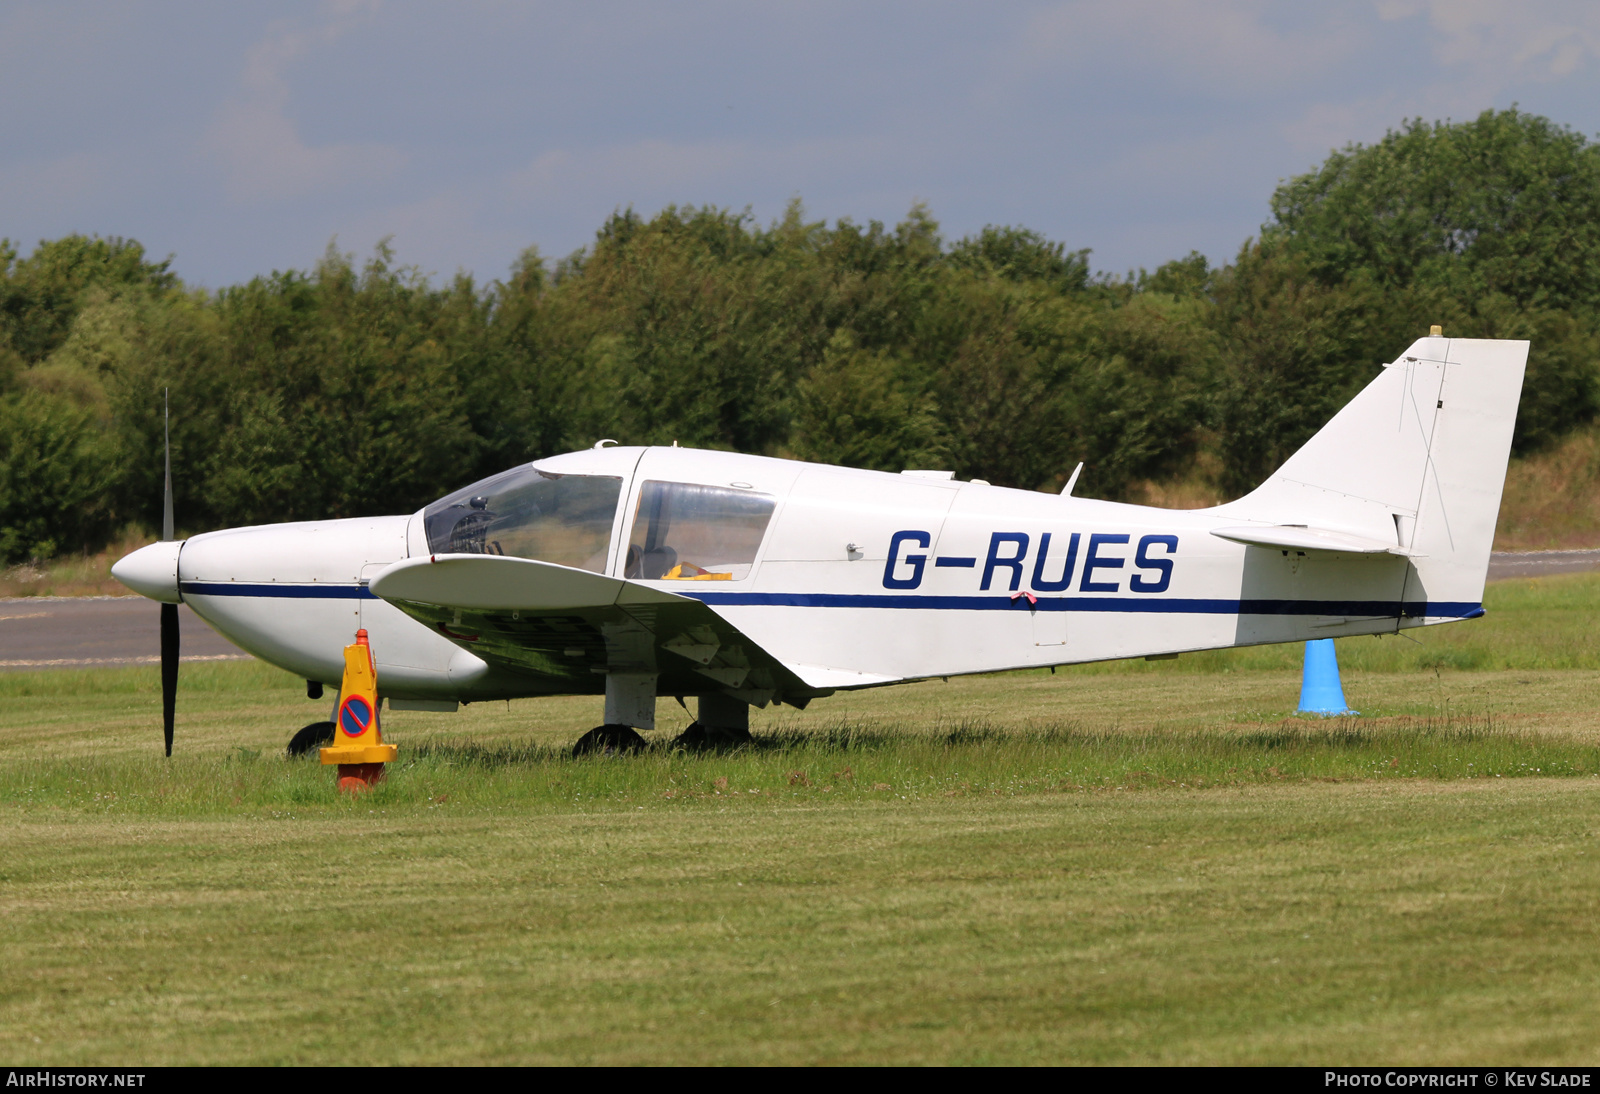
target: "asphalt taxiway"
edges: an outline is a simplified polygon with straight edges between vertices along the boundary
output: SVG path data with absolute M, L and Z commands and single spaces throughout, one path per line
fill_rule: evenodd
M 45 597 L 0 599 L 0 672 L 61 668 L 77 668 L 160 663 L 159 605 L 136 595 L 123 597 Z M 179 605 L 181 662 L 250 659 L 248 655 L 212 630 L 185 605 Z

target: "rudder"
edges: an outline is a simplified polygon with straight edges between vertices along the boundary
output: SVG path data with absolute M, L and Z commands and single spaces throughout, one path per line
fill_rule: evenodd
M 1435 605 L 1424 613 L 1431 618 L 1458 618 L 1465 610 L 1481 605 L 1508 462 L 1529 347 L 1526 341 L 1458 339 L 1429 339 L 1446 342 L 1444 375 L 1414 530 L 1409 543 L 1413 565 L 1404 595 L 1405 602 Z

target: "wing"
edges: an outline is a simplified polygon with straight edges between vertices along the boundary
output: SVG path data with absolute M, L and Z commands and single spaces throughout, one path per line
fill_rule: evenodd
M 375 595 L 489 663 L 528 679 L 531 691 L 554 693 L 600 693 L 608 672 L 657 672 L 657 694 L 686 695 L 725 692 L 758 707 L 774 700 L 800 706 L 832 689 L 811 685 L 699 600 L 630 581 L 545 562 L 495 555 L 459 554 L 401 560 L 374 575 L 368 588 Z

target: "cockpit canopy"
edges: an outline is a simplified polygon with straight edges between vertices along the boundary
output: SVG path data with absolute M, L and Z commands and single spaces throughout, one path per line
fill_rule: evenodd
M 478 482 L 429 505 L 424 511 L 424 530 L 431 553 L 507 554 L 601 573 L 605 571 L 614 523 L 623 488 L 623 477 L 556 473 L 526 466 Z M 625 578 L 664 581 L 728 581 L 744 579 L 750 572 L 777 504 L 773 496 L 750 489 L 650 480 L 642 484 L 622 567 Z
M 605 569 L 612 531 L 623 480 L 618 476 L 556 474 L 525 466 L 475 483 L 428 506 L 424 512 L 424 525 L 430 552 L 498 554 L 550 562 L 599 573 Z

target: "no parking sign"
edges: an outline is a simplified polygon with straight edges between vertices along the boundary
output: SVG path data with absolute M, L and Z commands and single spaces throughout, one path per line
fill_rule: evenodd
M 343 700 L 339 715 L 339 724 L 342 731 L 351 738 L 359 737 L 373 726 L 375 719 L 375 711 L 373 705 L 362 695 L 350 695 Z

